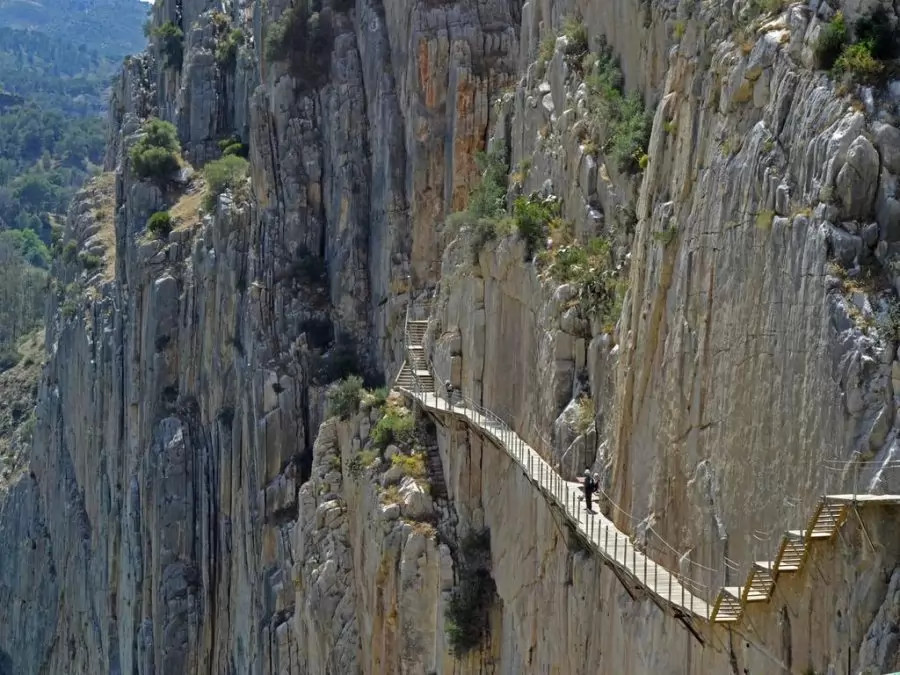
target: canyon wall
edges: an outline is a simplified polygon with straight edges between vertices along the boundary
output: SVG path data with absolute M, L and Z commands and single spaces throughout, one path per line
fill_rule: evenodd
M 619 527 L 647 546 L 664 541 L 659 560 L 711 587 L 738 585 L 747 563 L 766 554 L 783 529 L 803 527 L 818 496 L 827 491 L 898 490 L 894 381 L 899 378 L 895 305 L 900 140 L 891 88 L 842 90 L 816 63 L 815 44 L 838 7 L 823 3 L 568 2 L 554 0 L 404 3 L 388 0 L 302 4 L 158 0 L 152 25 L 171 22 L 183 31 L 178 68 L 159 40 L 126 62 L 112 92 L 106 169 L 72 203 L 54 271 L 43 372 L 28 375 L 37 385 L 32 440 L 3 451 L 0 574 L 0 673 L 735 673 L 897 669 L 897 513 L 887 506 L 862 507 L 832 544 L 815 548 L 811 564 L 735 627 L 684 624 L 619 577 L 572 537 L 561 517 L 505 454 L 458 421 L 411 410 L 413 401 L 367 394 L 339 419 L 327 401 L 332 381 L 356 372 L 370 391 L 392 380 L 405 357 L 404 317 L 410 302 L 430 300 L 427 356 L 441 391 L 447 381 L 506 420 L 570 479 L 588 466 L 602 474 L 603 507 Z M 465 209 L 481 176 L 475 153 L 493 149 L 510 175 L 508 197 L 555 198 L 573 241 L 528 244 L 512 228 L 481 240 L 476 227 L 455 227 L 446 216 Z M 653 121 L 645 149 L 623 163 L 588 138 L 595 97 L 571 18 L 579 15 L 590 55 L 610 50 L 619 60 L 623 94 L 643 103 Z M 466 536 L 486 531 L 492 584 L 485 640 L 466 654 L 454 653 L 447 616 L 466 569 Z M 600 240 L 621 308 L 598 315 L 581 302 L 591 292 L 551 273 L 560 251 Z M 130 153 L 150 116 L 172 121 L 182 144 L 181 168 L 164 185 L 138 177 Z M 227 140 L 247 146 L 249 183 L 207 200 L 203 168 Z M 415 415 L 415 435 L 384 445 L 372 436 L 389 415 Z M 310 30 L 285 47 L 272 37 L 299 6 Z M 176 218 L 174 231 L 162 238 L 147 231 L 148 217 L 166 209 Z M 849 23 L 878 4 L 844 2 Z

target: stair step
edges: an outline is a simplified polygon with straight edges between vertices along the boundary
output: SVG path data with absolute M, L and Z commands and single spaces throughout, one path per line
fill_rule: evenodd
M 804 539 L 806 536 L 806 531 L 802 530 L 789 530 L 787 534 L 792 537 L 797 538 Z M 809 538 L 815 539 L 830 538 L 831 533 L 818 533 L 814 531 Z

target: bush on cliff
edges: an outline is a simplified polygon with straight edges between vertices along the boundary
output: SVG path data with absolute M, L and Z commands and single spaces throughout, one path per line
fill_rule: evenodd
M 447 225 L 454 230 L 466 229 L 471 233 L 470 246 L 473 263 L 477 263 L 479 253 L 488 242 L 512 230 L 512 222 L 506 217 L 507 167 L 504 147 L 497 147 L 486 153 L 479 153 L 475 158 L 482 177 L 470 193 L 466 210 L 451 214 L 447 220 Z
M 218 196 L 228 190 L 234 191 L 244 184 L 249 168 L 249 161 L 237 155 L 227 155 L 219 159 L 208 163 L 204 168 L 204 174 L 207 184 L 207 193 L 205 201 L 206 208 L 211 211 L 214 207 Z
M 157 212 L 151 215 L 146 224 L 147 231 L 158 239 L 166 239 L 171 232 L 174 226 L 173 220 L 169 212 L 165 211 L 163 212 Z
M 830 69 L 835 63 L 849 38 L 846 23 L 842 12 L 837 12 L 831 21 L 822 28 L 815 46 L 815 53 L 819 66 L 825 69 Z
M 388 407 L 383 417 L 378 421 L 371 433 L 371 439 L 374 446 L 383 449 L 392 443 L 410 443 L 413 438 L 415 422 L 412 413 L 407 409 L 400 407 Z
M 140 178 L 147 179 L 164 180 L 170 177 L 179 167 L 179 159 L 180 145 L 174 124 L 151 117 L 144 125 L 142 130 L 145 135 L 131 148 L 130 155 L 134 171 Z
M 297 4 L 285 11 L 279 19 L 270 26 L 265 40 L 264 55 L 268 61 L 288 61 L 291 73 L 301 87 L 313 88 L 325 82 L 329 74 L 333 38 L 329 15 L 312 11 L 305 0 L 298 0 Z
M 336 415 L 345 420 L 357 412 L 361 400 L 363 389 L 363 382 L 361 377 L 354 375 L 350 375 L 333 386 L 327 393 L 328 411 L 330 415 Z
M 183 43 L 184 35 L 182 29 L 176 25 L 172 21 L 168 21 L 150 30 L 150 34 L 163 57 L 164 63 L 167 67 L 171 67 L 177 69 L 181 68 L 183 60 Z
M 646 111 L 641 97 L 637 93 L 625 94 L 623 77 L 617 60 L 606 44 L 602 44 L 597 55 L 588 55 L 585 60 L 586 82 L 588 93 L 588 119 L 590 132 L 589 146 L 597 148 L 615 160 L 620 172 L 636 173 L 641 170 L 652 127 L 652 116 Z

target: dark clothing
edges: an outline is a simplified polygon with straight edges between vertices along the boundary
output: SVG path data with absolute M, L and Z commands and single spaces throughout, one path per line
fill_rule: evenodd
M 588 511 L 592 511 L 592 495 L 596 492 L 598 487 L 592 477 L 587 476 L 583 480 L 584 484 L 583 487 L 586 506 Z

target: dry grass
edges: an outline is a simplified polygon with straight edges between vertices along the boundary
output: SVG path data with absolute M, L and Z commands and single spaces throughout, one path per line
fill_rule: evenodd
M 170 214 L 175 222 L 174 230 L 177 231 L 186 229 L 200 222 L 199 212 L 202 204 L 206 189 L 205 181 L 197 177 L 193 182 L 190 188 L 190 191 L 182 195 L 176 203 L 170 210 Z
M 95 235 L 105 248 L 102 272 L 104 279 L 112 279 L 115 273 L 116 259 L 115 206 L 115 172 L 105 172 L 92 179 L 87 187 L 88 191 L 93 199 L 93 212 L 95 219 L 100 226 L 100 231 Z

